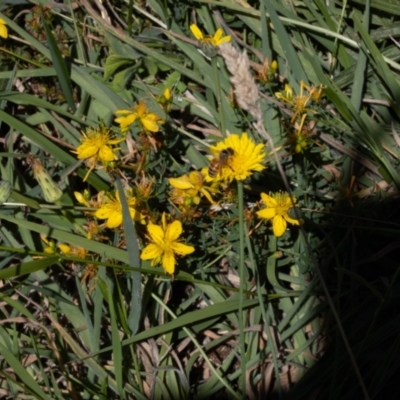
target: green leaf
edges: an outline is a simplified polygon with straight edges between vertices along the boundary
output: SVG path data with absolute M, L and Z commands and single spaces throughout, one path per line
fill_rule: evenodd
M 271 19 L 272 24 L 283 50 L 285 57 L 286 61 L 290 67 L 291 72 L 298 82 L 303 81 L 308 84 L 308 79 L 306 74 L 301 63 L 297 54 L 292 44 L 291 38 L 288 34 L 283 24 L 279 18 L 277 13 L 271 0 L 265 0 L 265 6 L 268 12 Z
M 59 257 L 51 256 L 49 257 L 43 258 L 25 263 L 21 264 L 15 265 L 11 267 L 0 270 L 0 280 L 9 279 L 39 271 L 45 269 L 50 266 L 59 263 Z
M 116 185 L 119 195 L 122 207 L 123 219 L 123 224 L 126 238 L 127 250 L 130 266 L 139 267 L 139 269 L 141 264 L 140 257 L 140 250 L 138 244 L 138 239 L 135 228 L 132 221 L 125 194 L 119 176 L 117 176 Z M 141 272 L 133 271 L 130 273 L 132 280 L 132 285 L 131 302 L 129 318 L 129 326 L 133 334 L 136 334 L 139 328 L 142 307 Z
M 43 14 L 41 18 L 45 32 L 46 32 L 47 40 L 52 60 L 63 92 L 70 108 L 75 112 L 76 108 L 75 103 L 73 98 L 72 87 L 68 69 L 64 59 L 62 56 L 55 39 L 51 31 Z

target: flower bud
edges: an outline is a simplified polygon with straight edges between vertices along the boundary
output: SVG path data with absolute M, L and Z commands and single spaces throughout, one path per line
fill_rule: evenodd
M 63 193 L 44 168 L 40 162 L 40 161 L 30 156 L 29 162 L 32 168 L 35 179 L 37 180 L 43 192 L 44 197 L 47 202 L 51 202 L 53 203 L 60 199 Z

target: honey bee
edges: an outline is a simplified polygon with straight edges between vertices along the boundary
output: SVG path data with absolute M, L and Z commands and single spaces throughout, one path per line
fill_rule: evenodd
M 226 167 L 228 164 L 230 157 L 234 155 L 234 150 L 231 148 L 226 148 L 219 152 L 218 156 L 211 160 L 211 161 L 208 168 L 208 175 L 212 178 L 216 177 L 220 172 L 222 168 Z

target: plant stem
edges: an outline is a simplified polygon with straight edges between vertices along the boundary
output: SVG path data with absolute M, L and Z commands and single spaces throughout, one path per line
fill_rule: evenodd
M 245 322 L 243 307 L 244 292 L 246 283 L 244 257 L 244 241 L 246 233 L 244 227 L 244 198 L 243 183 L 238 180 L 238 192 L 239 214 L 239 275 L 240 279 L 239 298 L 239 327 L 240 331 L 239 335 L 241 362 L 241 370 L 240 385 L 242 392 L 242 398 L 246 400 L 246 357 L 245 336 L 244 331 L 246 320 Z

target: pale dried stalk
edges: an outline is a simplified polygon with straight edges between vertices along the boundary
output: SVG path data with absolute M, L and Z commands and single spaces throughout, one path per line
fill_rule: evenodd
M 250 71 L 250 63 L 246 52 L 241 53 L 230 43 L 224 43 L 219 46 L 220 54 L 224 59 L 227 67 L 232 76 L 231 76 L 230 80 L 233 85 L 235 98 L 239 106 L 250 113 L 254 117 L 256 121 L 254 125 L 255 128 L 261 136 L 268 140 L 268 136 L 264 128 L 262 114 L 259 102 L 259 96 L 258 89 L 253 76 Z

